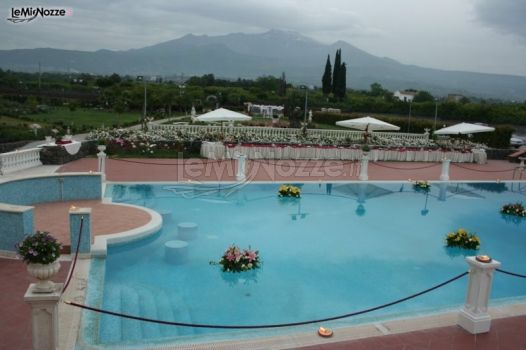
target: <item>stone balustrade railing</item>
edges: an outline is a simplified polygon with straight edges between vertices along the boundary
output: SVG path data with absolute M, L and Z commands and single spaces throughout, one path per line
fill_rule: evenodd
M 259 127 L 247 126 L 225 126 L 201 125 L 179 125 L 153 124 L 148 125 L 152 129 L 166 129 L 176 131 L 180 131 L 192 134 L 196 134 L 206 132 L 244 133 L 253 133 L 261 136 L 276 137 L 290 135 L 296 135 L 300 133 L 301 129 L 285 128 Z M 348 139 L 352 141 L 359 141 L 363 139 L 363 131 L 327 129 L 308 129 L 307 132 L 310 135 L 314 135 L 322 137 L 328 137 L 338 139 Z M 426 141 L 430 140 L 428 134 L 403 133 L 395 132 L 374 132 L 375 135 L 388 139 L 408 140 L 413 141 L 419 140 Z
M 40 148 L 34 148 L 30 149 L 15 151 L 4 153 L 0 153 L 0 175 L 3 175 L 15 172 L 21 170 L 30 168 L 42 165 L 40 158 Z

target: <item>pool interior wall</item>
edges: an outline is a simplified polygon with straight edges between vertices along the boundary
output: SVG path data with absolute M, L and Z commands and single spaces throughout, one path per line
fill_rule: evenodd
M 270 324 L 302 321 L 334 316 L 371 307 L 398 299 L 430 287 L 467 270 L 463 256 L 486 252 L 501 261 L 508 271 L 526 272 L 526 265 L 520 257 L 525 242 L 523 221 L 501 215 L 499 209 L 504 203 L 524 201 L 526 185 L 518 183 L 433 183 L 430 192 L 417 191 L 407 183 L 342 183 L 296 184 L 302 188 L 302 199 L 280 199 L 276 195 L 279 184 L 255 184 L 237 187 L 232 184 L 190 185 L 109 185 L 108 189 L 114 201 L 148 206 L 163 213 L 166 219 L 161 232 L 140 241 L 111 246 L 106 261 L 95 263 L 87 300 L 110 310 L 170 321 L 216 324 Z M 252 332 L 242 331 L 218 331 L 168 326 L 104 316 L 91 323 L 90 342 L 111 345 L 163 342 L 176 339 L 180 342 L 204 341 L 277 334 L 316 328 L 317 324 L 294 329 Z M 422 297 L 374 313 L 331 323 L 332 328 L 396 317 L 421 314 L 458 307 L 464 301 L 467 277 Z M 263 260 L 262 269 L 239 274 L 226 273 L 208 262 L 218 260 L 225 248 L 232 243 L 259 250 Z M 177 223 L 196 222 L 200 228 L 197 238 L 191 242 L 188 260 L 179 266 L 167 263 L 164 257 L 164 242 L 177 238 Z M 492 299 L 500 301 L 518 300 L 526 294 L 525 282 L 503 275 L 496 275 Z M 461 227 L 477 233 L 483 242 L 478 252 L 443 247 L 445 234 Z

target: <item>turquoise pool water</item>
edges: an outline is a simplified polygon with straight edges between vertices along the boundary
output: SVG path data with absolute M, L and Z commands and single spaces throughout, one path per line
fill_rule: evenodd
M 526 202 L 526 186 L 515 183 L 463 183 L 433 184 L 429 193 L 415 191 L 410 183 L 323 183 L 319 184 L 296 184 L 302 188 L 302 199 L 279 199 L 276 194 L 279 184 L 219 185 L 109 185 L 107 191 L 114 201 L 147 206 L 164 214 L 163 230 L 148 238 L 128 244 L 110 246 L 106 260 L 102 307 L 109 310 L 169 321 L 229 325 L 252 325 L 295 322 L 334 316 L 375 306 L 401 298 L 430 287 L 467 270 L 464 256 L 475 252 L 444 248 L 444 238 L 447 232 L 462 228 L 476 233 L 482 241 L 480 252 L 501 260 L 503 269 L 525 274 L 526 220 L 510 220 L 499 213 L 500 206 L 509 202 Z M 242 336 L 246 331 L 229 331 L 165 326 L 103 315 L 99 335 L 101 344 L 149 343 L 174 339 Z M 464 278 L 419 298 L 359 317 L 333 322 L 330 326 L 335 327 L 390 317 L 441 310 L 461 305 L 465 297 L 467 278 Z M 220 267 L 208 263 L 217 260 L 231 243 L 259 250 L 263 263 L 259 270 L 235 274 L 221 272 Z M 180 265 L 165 261 L 164 242 L 177 239 L 177 223 L 192 222 L 198 225 L 198 236 L 189 242 L 187 260 Z M 526 296 L 526 281 L 496 273 L 492 301 L 501 301 Z

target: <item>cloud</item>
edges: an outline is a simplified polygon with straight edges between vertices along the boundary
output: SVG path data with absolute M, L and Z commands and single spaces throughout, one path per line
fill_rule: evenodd
M 295 31 L 325 42 L 331 42 L 351 36 L 377 35 L 380 31 L 367 25 L 345 0 L 328 0 L 321 2 L 314 0 L 231 0 L 227 1 L 207 0 L 178 1 L 152 0 L 148 2 L 117 0 L 109 2 L 105 0 L 92 0 L 88 2 L 77 0 L 56 0 L 52 5 L 73 8 L 73 17 L 65 19 L 39 19 L 29 24 L 12 25 L 5 21 L 0 21 L 0 49 L 51 46 L 59 48 L 93 50 L 102 48 L 115 49 L 137 48 L 177 38 L 189 33 L 217 35 L 235 32 L 255 33 L 275 29 Z M 11 6 L 19 7 L 15 0 L 7 0 L 1 7 L 7 11 Z
M 475 7 L 475 13 L 479 21 L 505 34 L 512 34 L 517 36 L 526 41 L 526 23 L 525 19 L 526 11 L 526 1 L 522 0 L 476 0 Z

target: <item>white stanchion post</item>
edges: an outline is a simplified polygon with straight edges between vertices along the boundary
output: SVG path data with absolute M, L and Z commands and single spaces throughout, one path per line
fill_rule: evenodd
M 493 274 L 494 270 L 500 266 L 500 262 L 493 260 L 489 262 L 480 262 L 474 257 L 467 257 L 466 260 L 469 266 L 469 281 L 465 304 L 460 311 L 457 324 L 472 334 L 486 333 L 490 330 L 491 318 L 487 311 L 492 284 Z
M 238 155 L 235 157 L 237 161 L 237 169 L 236 180 L 239 181 L 244 181 L 246 178 L 245 172 L 246 166 L 246 156 L 244 155 Z
M 97 153 L 98 161 L 98 171 L 101 173 L 102 181 L 105 181 L 106 177 L 105 175 L 106 159 L 106 153 L 104 152 L 105 148 L 105 146 L 99 146 L 98 149 L 99 149 L 99 153 Z
M 442 181 L 449 181 L 449 169 L 451 160 L 447 159 L 443 159 L 442 161 L 442 165 L 440 179 Z
M 362 156 L 360 166 L 359 180 L 366 181 L 368 180 L 368 163 L 369 159 L 368 154 L 365 154 L 365 152 Z
M 31 284 L 24 296 L 24 301 L 30 305 L 31 309 L 32 343 L 32 350 L 54 350 L 58 348 L 58 303 L 60 299 L 60 294 L 63 284 L 56 283 L 54 292 L 48 293 L 36 293 L 34 290 L 35 284 Z

